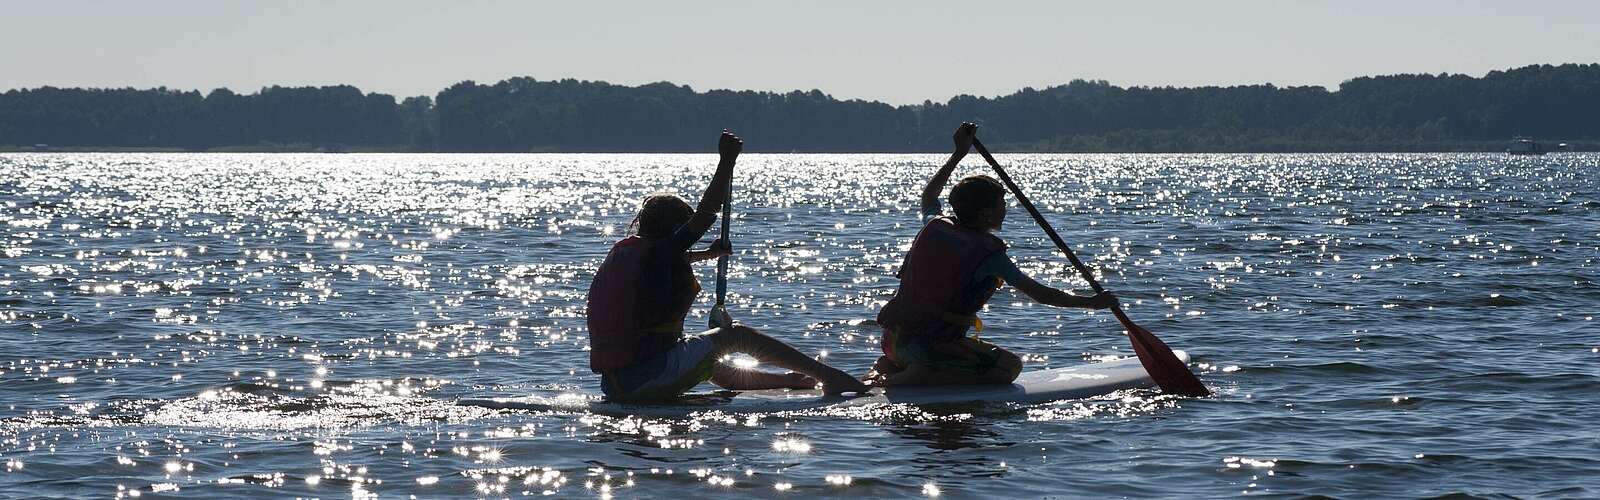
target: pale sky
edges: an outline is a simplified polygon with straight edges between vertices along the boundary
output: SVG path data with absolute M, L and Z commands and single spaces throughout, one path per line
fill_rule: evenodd
M 700 91 L 721 88 L 779 91 L 819 89 L 838 98 L 860 98 L 902 104 L 966 94 L 991 96 L 1064 83 L 1075 78 L 1108 80 L 1116 85 L 1222 85 L 1264 83 L 1336 87 L 1342 80 L 1361 75 L 1451 72 L 1480 76 L 1487 71 L 1540 63 L 1600 63 L 1600 2 L 1588 1 L 1130 1 L 1126 2 L 998 1 L 563 1 L 26 1 L 0 0 L 0 90 L 40 85 L 200 89 L 223 87 L 250 93 L 263 86 L 347 84 L 399 96 L 428 95 L 468 78 L 484 84 L 519 75 L 545 80 L 573 78 L 632 85 L 660 81 L 689 85 Z

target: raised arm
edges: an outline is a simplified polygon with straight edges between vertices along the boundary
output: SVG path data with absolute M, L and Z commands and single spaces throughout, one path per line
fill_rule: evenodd
M 703 194 L 692 217 L 671 235 L 671 242 L 686 251 L 705 234 L 715 220 L 718 212 L 729 195 L 732 171 L 738 156 L 742 150 L 742 140 L 731 132 L 724 130 L 719 140 L 718 150 L 720 155 L 718 167 L 709 185 Z
M 923 192 L 921 198 L 921 212 L 925 217 L 938 215 L 942 212 L 939 197 L 953 172 L 970 149 L 976 134 L 977 126 L 969 122 L 963 122 L 953 136 L 955 150 L 947 161 L 930 180 Z
M 942 211 L 939 204 L 939 192 L 944 192 L 944 185 L 950 181 L 950 173 L 954 173 L 956 165 L 960 165 L 968 150 L 973 148 L 973 140 L 978 134 L 978 126 L 970 122 L 962 122 L 962 127 L 955 128 L 955 151 L 939 170 L 928 182 L 928 188 L 922 188 L 922 212 L 923 218 L 939 215 Z

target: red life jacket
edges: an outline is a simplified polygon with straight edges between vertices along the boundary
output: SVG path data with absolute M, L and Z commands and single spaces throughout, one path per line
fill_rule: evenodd
M 645 258 L 650 245 L 646 240 L 637 236 L 631 236 L 614 244 L 597 271 L 588 292 L 587 303 L 587 323 L 591 345 L 591 369 L 597 373 L 622 367 L 634 362 L 643 334 L 639 312 L 639 283 Z
M 698 281 L 689 275 L 687 289 L 672 293 L 670 297 L 646 297 L 644 286 L 673 286 L 669 283 L 643 283 L 653 245 L 651 240 L 634 235 L 617 242 L 599 267 L 588 291 L 586 319 L 590 338 L 591 371 L 601 373 L 625 367 L 671 348 L 682 335 L 682 321 L 700 290 Z M 646 320 L 660 324 L 645 324 Z
M 948 218 L 941 217 L 932 220 L 921 230 L 912 245 L 899 272 L 900 285 L 895 295 L 880 311 L 877 320 L 885 329 L 903 334 L 945 339 L 963 336 L 968 328 L 976 322 L 975 313 L 985 305 L 999 285 L 994 281 L 974 282 L 974 274 L 981 263 L 990 256 L 1005 249 L 1005 243 L 991 233 L 965 227 Z

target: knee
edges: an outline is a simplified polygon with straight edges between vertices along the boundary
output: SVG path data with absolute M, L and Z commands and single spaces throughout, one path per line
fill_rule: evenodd
M 748 344 L 749 340 L 762 335 L 757 331 L 749 327 L 742 325 L 735 325 L 730 327 L 722 327 L 713 332 L 710 336 L 717 347 L 722 350 L 727 350 Z
M 730 327 L 719 327 L 712 335 L 713 337 L 728 338 L 745 338 L 761 334 L 759 332 L 745 325 L 735 325 Z

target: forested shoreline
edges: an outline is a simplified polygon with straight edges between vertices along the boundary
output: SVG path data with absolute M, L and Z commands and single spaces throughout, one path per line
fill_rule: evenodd
M 897 106 L 874 101 L 836 99 L 821 92 L 698 91 L 669 83 L 628 86 L 569 79 L 546 82 L 522 76 L 487 85 L 465 80 L 429 97 L 398 98 L 346 86 L 265 88 L 247 95 L 228 90 L 33 88 L 0 92 L 0 150 L 340 151 L 491 152 L 706 152 L 717 130 L 731 128 L 747 139 L 747 151 L 850 152 L 922 152 L 948 149 L 950 131 L 961 121 L 979 122 L 986 142 L 1006 151 L 1097 152 L 1241 152 L 1498 151 L 1514 136 L 1531 136 L 1546 143 L 1569 142 L 1575 150 L 1600 150 L 1600 64 L 1532 65 L 1478 76 L 1413 74 L 1353 78 L 1331 91 L 1321 87 L 1278 87 L 1270 84 L 1226 87 L 1119 87 L 1103 81 L 1078 80 L 1045 89 L 1026 88 L 1002 97 L 957 96 L 946 101 Z

